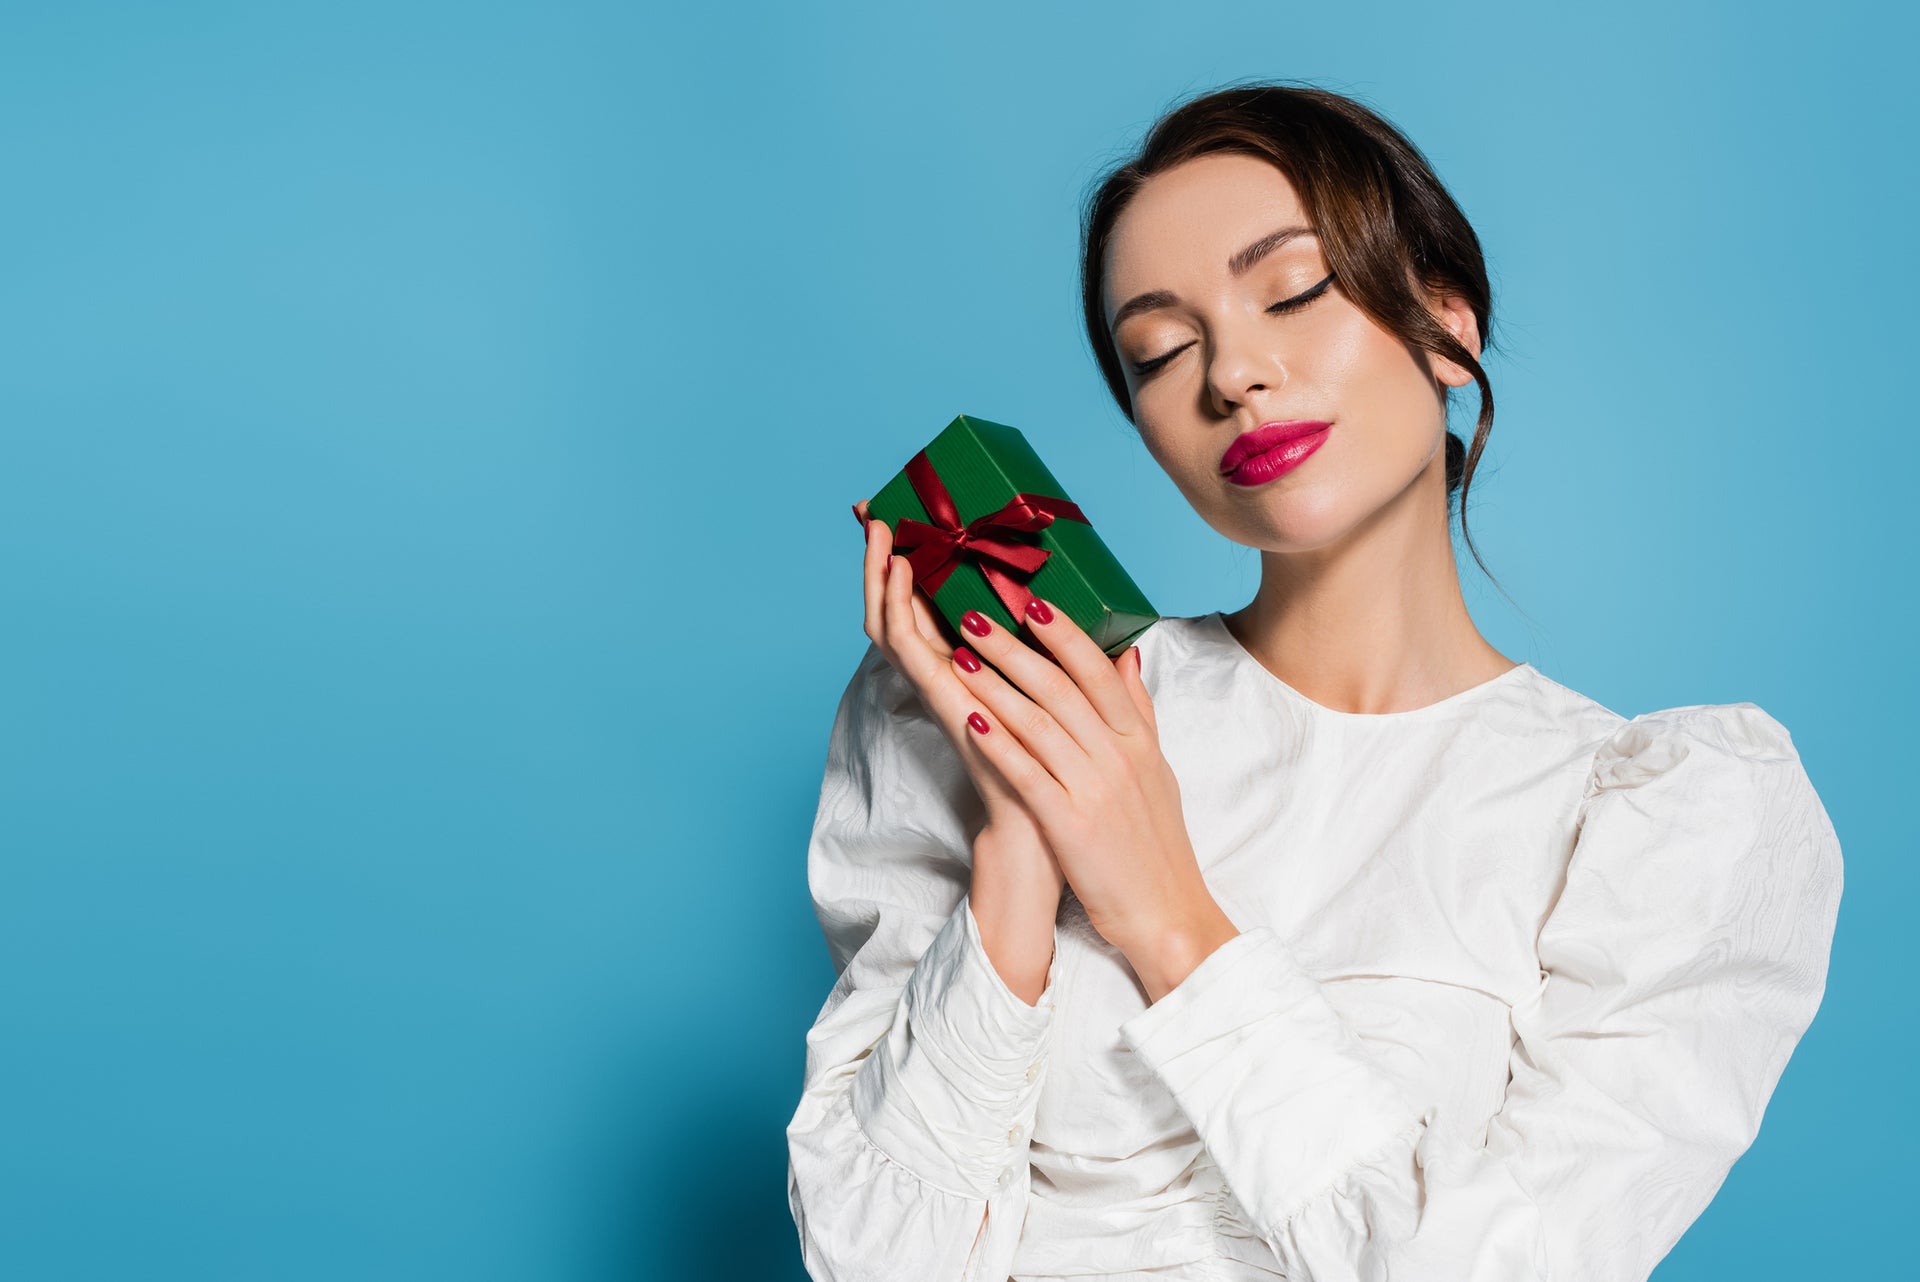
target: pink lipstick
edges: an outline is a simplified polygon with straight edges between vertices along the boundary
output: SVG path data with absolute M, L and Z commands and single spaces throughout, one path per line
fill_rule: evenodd
M 1229 446 L 1221 458 L 1220 467 L 1223 477 L 1236 484 L 1250 486 L 1262 484 L 1286 473 L 1298 466 L 1326 441 L 1332 424 L 1315 420 L 1271 421 L 1239 436 Z

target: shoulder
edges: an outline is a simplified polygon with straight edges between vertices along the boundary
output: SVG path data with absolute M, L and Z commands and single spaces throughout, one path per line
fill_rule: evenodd
M 1761 899 L 1784 896 L 1831 910 L 1841 882 L 1841 854 L 1838 836 L 1787 728 L 1755 703 L 1674 706 L 1633 716 L 1604 737 L 1594 749 L 1581 801 L 1576 859 L 1610 869 L 1610 877 L 1653 877 L 1661 895 L 1683 900 L 1689 883 L 1713 901 L 1741 898 L 1745 886 Z
M 1841 847 L 1784 725 L 1753 702 L 1666 707 L 1626 719 L 1594 745 L 1575 841 L 1559 895 L 1537 941 L 1543 972 L 1549 976 L 1535 1019 L 1554 1029 L 1567 1056 L 1583 1059 L 1619 1098 L 1643 1097 L 1653 1059 L 1628 1067 L 1636 1044 L 1656 1059 L 1670 1078 L 1691 1068 L 1715 1077 L 1675 1117 L 1674 1133 L 1695 1135 L 1712 1125 L 1734 1155 L 1748 1142 L 1776 1075 L 1821 1001 L 1842 886 Z M 1598 1074 L 1611 1061 L 1616 1075 L 1602 1079 Z
M 1217 647 L 1207 647 L 1210 615 L 1184 616 L 1160 616 L 1131 642 L 1140 652 L 1142 680 L 1152 689 L 1152 682 L 1163 677 L 1170 677 L 1188 670 L 1197 661 L 1208 658 L 1218 662 Z
M 814 849 L 858 863 L 907 848 L 963 861 L 970 844 L 967 832 L 979 822 L 980 800 L 955 747 L 910 683 L 870 640 L 841 695 L 829 739 L 822 789 L 814 827 Z
M 1806 775 L 1788 728 L 1753 702 L 1680 706 L 1650 711 L 1624 720 L 1601 738 L 1594 750 L 1586 791 L 1588 798 L 1609 792 L 1646 788 L 1664 780 L 1684 780 L 1690 785 L 1713 785 L 1703 800 Z
M 1776 843 L 1798 844 L 1798 854 L 1825 858 L 1829 852 L 1809 848 L 1834 844 L 1830 821 L 1787 727 L 1753 701 L 1673 706 L 1626 716 L 1534 669 L 1476 711 L 1476 728 L 1520 742 L 1535 762 L 1551 767 L 1578 834 L 1585 832 L 1589 847 L 1609 845 L 1627 857 L 1633 847 L 1683 841 L 1696 832 L 1725 859 Z
M 840 696 L 828 745 L 829 775 L 849 775 L 870 788 L 874 773 L 944 776 L 962 767 L 955 751 L 914 687 L 870 640 Z
M 1551 729 L 1559 743 L 1582 759 L 1589 758 L 1598 745 L 1627 722 L 1628 718 L 1587 695 L 1560 683 L 1529 663 L 1525 680 L 1505 691 L 1506 698 L 1494 701 L 1494 708 L 1506 710 L 1506 720 L 1500 724 L 1533 737 Z
M 925 716 L 924 706 L 910 684 L 885 657 L 876 644 L 869 640 L 846 684 L 841 697 L 839 713 L 860 725 L 869 726 L 898 717 Z
M 806 877 L 836 971 L 844 974 L 857 953 L 882 972 L 913 963 L 970 883 L 971 835 L 982 821 L 982 803 L 957 753 L 910 683 L 869 640 L 838 702 L 808 848 Z M 883 918 L 895 923 L 869 947 Z
M 1689 778 L 1712 774 L 1725 783 L 1736 778 L 1758 779 L 1779 771 L 1798 772 L 1802 769 L 1798 752 L 1788 728 L 1754 702 L 1683 705 L 1626 716 L 1534 669 L 1506 702 L 1514 709 L 1524 708 L 1527 729 L 1554 727 L 1586 766 L 1585 795 L 1646 784 L 1673 773 L 1692 757 Z

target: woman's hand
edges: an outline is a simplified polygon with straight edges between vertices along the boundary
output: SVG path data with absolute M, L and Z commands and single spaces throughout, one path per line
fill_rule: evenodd
M 1028 621 L 1054 661 L 975 611 L 965 618 L 968 646 L 987 662 L 970 672 L 958 651 L 949 667 L 978 705 L 966 732 L 1035 821 L 1096 930 L 1125 954 L 1155 1001 L 1222 943 L 1239 933 L 1205 885 L 1184 820 L 1177 779 L 1160 749 L 1152 700 L 1140 676 L 1137 646 L 1114 661 L 1064 613 L 1037 599 Z
M 892 665 L 915 687 L 925 705 L 953 742 L 985 804 L 987 824 L 975 840 L 976 857 L 996 860 L 1012 882 L 1052 886 L 1052 902 L 1057 905 L 1065 884 L 1064 875 L 1041 834 L 1036 821 L 979 747 L 966 723 L 974 698 L 956 675 L 952 648 L 941 634 L 933 606 L 914 582 L 905 558 L 892 555 L 892 532 L 885 522 L 866 518 L 866 500 L 852 506 L 867 530 L 864 566 L 866 633 Z

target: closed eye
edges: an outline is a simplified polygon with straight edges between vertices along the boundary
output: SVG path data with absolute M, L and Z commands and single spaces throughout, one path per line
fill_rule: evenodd
M 1268 308 L 1269 313 L 1284 314 L 1300 309 L 1326 293 L 1334 279 L 1335 273 L 1331 272 L 1317 283 L 1301 293 L 1275 303 Z
M 1276 302 L 1267 308 L 1268 314 L 1283 315 L 1300 310 L 1325 294 L 1333 283 L 1336 273 L 1330 272 L 1327 276 L 1301 293 Z M 1132 366 L 1134 374 L 1139 377 L 1147 377 L 1158 370 L 1191 344 L 1184 344 L 1156 358 Z

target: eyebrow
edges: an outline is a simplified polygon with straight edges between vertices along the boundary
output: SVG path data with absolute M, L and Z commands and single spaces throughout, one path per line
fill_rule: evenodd
M 1242 276 L 1264 257 L 1296 237 L 1314 234 L 1311 227 L 1295 225 L 1278 229 L 1256 240 L 1230 256 L 1226 264 L 1230 274 L 1236 277 Z M 1177 296 L 1167 290 L 1157 290 L 1141 294 L 1129 300 L 1118 309 L 1109 324 L 1110 331 L 1117 331 L 1122 322 L 1136 314 L 1178 304 Z

